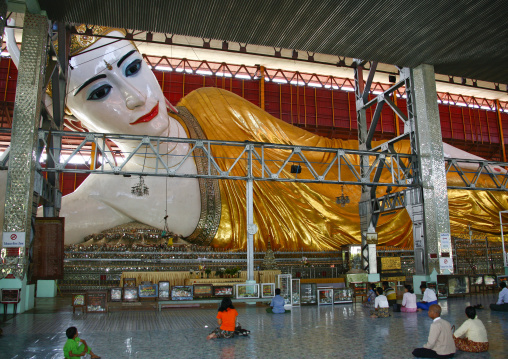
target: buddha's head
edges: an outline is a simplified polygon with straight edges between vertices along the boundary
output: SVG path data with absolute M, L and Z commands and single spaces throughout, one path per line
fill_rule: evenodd
M 131 41 L 104 37 L 96 38 L 79 35 L 73 35 L 69 64 L 66 106 L 79 121 L 92 132 L 165 136 L 170 120 L 167 114 L 165 98 L 153 73 L 145 62 L 135 46 Z M 105 35 L 123 38 L 124 34 L 120 30 L 99 28 L 93 32 Z

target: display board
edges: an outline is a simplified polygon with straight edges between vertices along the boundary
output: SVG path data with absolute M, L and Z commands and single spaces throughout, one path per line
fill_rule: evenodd
M 209 284 L 195 284 L 194 283 L 193 288 L 194 297 L 199 298 L 205 297 L 209 297 L 213 296 L 213 285 Z
M 262 298 L 270 298 L 275 296 L 275 284 L 273 283 L 262 283 L 261 286 L 261 292 Z
M 125 278 L 123 282 L 124 283 L 124 287 L 136 287 L 136 279 L 134 278 Z
M 133 302 L 138 301 L 138 287 L 129 287 L 125 286 L 123 289 L 123 301 L 129 302 Z
M 75 293 L 73 294 L 72 295 L 72 306 L 75 307 L 80 307 L 85 306 L 85 300 L 86 294 L 84 293 Z
M 100 312 L 106 312 L 107 310 L 107 292 L 103 291 L 99 291 L 95 292 L 87 292 L 86 297 L 86 309 L 87 313 Z
M 116 287 L 118 288 L 111 288 L 110 291 L 110 301 L 113 302 L 117 302 L 122 301 L 122 296 L 123 292 L 121 287 Z
M 49 280 L 64 279 L 64 267 L 63 263 L 64 257 L 64 229 L 65 217 L 45 217 L 43 218 L 36 218 L 34 227 L 35 233 L 33 244 L 33 267 L 32 280 Z
M 295 279 L 293 278 L 291 282 L 292 284 L 292 305 L 295 306 L 299 306 L 300 304 L 300 279 Z
M 171 293 L 171 299 L 174 300 L 193 300 L 193 287 L 191 286 L 173 286 Z
M 492 275 L 486 274 L 484 276 L 484 285 L 487 286 L 496 286 L 497 284 L 496 275 Z
M 158 285 L 156 284 L 145 284 L 139 286 L 139 295 L 138 293 L 139 298 L 157 298 L 158 294 Z
M 6 304 L 8 304 L 19 303 L 20 299 L 20 289 L 2 289 L 1 292 L 1 303 Z
M 502 282 L 508 282 L 508 275 L 499 275 L 501 276 L 497 276 L 497 284 L 500 284 Z
M 159 289 L 159 300 L 169 300 L 170 298 L 170 282 L 168 281 L 161 281 L 158 283 Z
M 352 303 L 353 301 L 353 290 L 350 288 L 334 288 L 333 291 L 333 304 Z
M 214 286 L 213 288 L 214 296 L 219 297 L 231 297 L 234 295 L 234 291 L 233 286 Z
M 290 274 L 281 274 L 277 276 L 278 280 L 278 288 L 280 288 L 281 292 L 281 296 L 283 297 L 285 301 L 285 305 L 292 306 L 292 275 Z
M 333 289 L 331 288 L 320 288 L 317 290 L 318 296 L 318 305 L 328 305 L 333 304 Z
M 402 271 L 401 262 L 401 257 L 378 257 L 378 271 L 380 274 L 380 279 L 383 281 L 395 281 L 393 282 L 401 281 L 405 281 L 405 277 Z
M 236 295 L 237 299 L 250 298 L 259 298 L 259 284 L 237 284 L 236 287 Z
M 300 290 L 301 296 L 300 301 L 302 305 L 313 305 L 317 304 L 317 284 L 315 283 L 301 283 Z

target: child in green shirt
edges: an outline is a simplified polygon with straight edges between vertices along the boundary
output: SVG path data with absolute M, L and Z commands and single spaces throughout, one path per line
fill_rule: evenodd
M 65 358 L 80 357 L 86 355 L 87 353 L 90 354 L 92 359 L 100 359 L 100 357 L 93 353 L 91 349 L 87 345 L 86 341 L 78 337 L 78 332 L 76 327 L 71 327 L 66 330 L 66 335 L 68 339 L 65 344 L 63 349 Z M 84 345 L 80 345 L 81 342 Z

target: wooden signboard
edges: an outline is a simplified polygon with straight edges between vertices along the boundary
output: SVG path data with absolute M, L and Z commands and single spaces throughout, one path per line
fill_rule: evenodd
M 32 280 L 50 280 L 63 279 L 64 271 L 63 263 L 64 257 L 64 217 L 46 217 L 44 218 L 36 218 L 35 223 L 35 235 L 33 243 L 33 269 Z
M 99 291 L 95 292 L 87 292 L 86 299 L 86 309 L 87 313 L 98 312 L 106 312 L 107 310 L 107 292 L 105 291 Z

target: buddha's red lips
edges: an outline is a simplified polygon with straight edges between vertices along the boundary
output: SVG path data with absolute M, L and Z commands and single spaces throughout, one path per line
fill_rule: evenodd
M 158 115 L 159 109 L 159 102 L 157 102 L 157 103 L 152 110 L 148 113 L 142 116 L 132 123 L 129 124 L 132 125 L 133 125 L 141 123 L 145 123 L 150 121 L 155 117 Z

